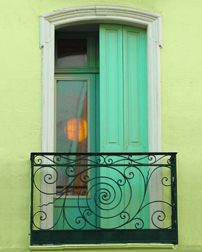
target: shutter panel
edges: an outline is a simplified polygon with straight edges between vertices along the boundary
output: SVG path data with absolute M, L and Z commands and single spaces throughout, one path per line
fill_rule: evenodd
M 123 90 L 122 57 L 122 26 L 118 25 L 108 25 L 102 24 L 100 27 L 100 152 L 123 152 Z M 119 215 L 124 208 L 123 196 L 121 197 L 120 187 L 117 183 L 122 177 L 116 168 L 109 167 L 109 168 L 102 167 L 100 170 L 100 192 L 105 193 L 106 199 L 100 202 L 100 213 L 102 217 L 100 223 L 100 227 L 107 228 L 112 228 L 117 227 L 121 224 Z M 112 161 L 117 161 L 114 156 Z M 122 199 L 120 202 L 120 196 Z
M 146 41 L 146 31 L 138 28 L 123 26 L 123 55 L 124 95 L 124 117 L 123 121 L 124 125 L 124 152 L 148 152 L 148 128 L 147 95 L 147 64 Z M 132 196 L 130 204 L 126 210 L 132 218 L 139 210 L 141 204 L 146 205 L 149 201 L 149 192 L 148 188 L 145 195 L 145 185 L 143 177 L 146 178 L 148 174 L 148 167 L 141 167 L 142 174 L 135 168 L 129 168 L 128 173 L 134 174 L 134 179 L 129 180 L 132 190 Z M 149 207 L 144 207 L 136 217 L 144 221 L 144 228 L 149 228 Z M 134 228 L 134 220 L 127 225 L 127 228 Z M 125 190 L 125 199 L 129 195 L 129 191 Z M 148 160 L 144 160 L 145 164 Z M 139 221 L 141 226 L 142 221 Z
M 147 72 L 146 49 L 146 31 L 137 28 L 115 25 L 100 25 L 100 152 L 148 152 L 148 124 L 147 119 L 148 115 L 147 108 Z M 103 204 L 100 205 L 101 209 L 100 214 L 104 217 L 100 223 L 101 227 L 115 228 L 121 226 L 124 222 L 120 215 L 124 210 L 131 218 L 136 217 L 144 220 L 144 228 L 149 228 L 149 207 L 144 209 L 136 216 L 140 209 L 144 198 L 144 204 L 148 203 L 149 199 L 148 191 L 145 196 L 143 174 L 146 179 L 148 172 L 148 167 L 142 168 L 142 174 L 136 167 L 125 170 L 124 166 L 119 168 L 119 172 L 115 169 L 106 168 L 102 167 L 100 171 L 100 185 L 106 187 L 106 191 L 113 197 L 113 190 L 117 192 L 116 196 L 121 194 L 118 187 L 116 188 L 116 181 L 121 181 L 123 174 L 133 172 L 134 178 L 128 181 L 132 190 L 132 195 L 129 187 L 127 183 L 121 188 L 123 197 L 119 201 L 119 197 L 115 197 L 112 205 L 117 207 L 108 208 Z M 125 228 L 134 228 L 135 220 L 123 227 Z M 110 223 L 105 221 L 105 218 L 110 218 Z M 116 219 L 111 217 L 116 215 Z
M 122 26 L 116 25 L 109 25 L 102 24 L 100 27 L 100 152 L 123 152 L 123 88 L 122 65 Z
M 123 26 L 123 61 L 124 83 L 124 149 L 125 152 L 148 152 L 148 125 L 147 94 L 147 60 L 146 37 L 146 31 L 142 29 L 131 27 Z
M 116 25 L 100 25 L 100 152 L 148 152 L 148 120 L 147 97 L 147 60 L 146 37 L 146 31 L 142 29 L 132 27 Z

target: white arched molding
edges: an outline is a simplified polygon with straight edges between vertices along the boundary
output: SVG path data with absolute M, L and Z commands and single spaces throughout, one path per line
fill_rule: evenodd
M 160 15 L 146 11 L 130 8 L 115 6 L 96 5 L 94 6 L 81 6 L 73 7 L 51 12 L 40 17 L 40 47 L 43 48 L 43 54 L 42 63 L 43 67 L 42 72 L 42 152 L 54 152 L 54 37 L 55 31 L 58 27 L 67 26 L 78 24 L 102 22 L 122 24 L 145 28 L 147 29 L 147 52 L 148 58 L 147 62 L 148 80 L 148 116 L 149 152 L 157 152 L 161 151 L 161 99 L 160 76 L 160 48 L 162 44 L 161 17 Z
M 89 23 L 109 23 L 122 24 L 139 27 L 146 28 L 147 32 L 147 52 L 148 58 L 147 62 L 148 80 L 148 120 L 149 152 L 161 152 L 161 99 L 160 76 L 160 48 L 162 44 L 161 16 L 157 14 L 141 10 L 130 8 L 114 6 L 77 6 L 79 7 L 68 8 L 52 12 L 41 16 L 40 19 L 40 46 L 43 50 L 42 67 L 43 65 L 42 74 L 42 152 L 54 152 L 54 41 L 55 29 L 66 26 Z M 152 183 L 150 183 L 150 201 L 157 199 L 162 199 L 162 185 L 156 182 L 162 177 L 161 173 L 158 173 Z M 53 208 L 51 204 L 47 211 L 50 218 L 44 224 L 44 228 L 47 228 L 53 225 Z M 150 212 L 152 213 L 157 209 L 161 210 L 162 206 L 161 204 L 155 207 L 150 206 Z M 43 203 L 50 202 L 54 200 L 47 196 L 42 198 Z M 153 224 L 150 224 L 151 228 L 153 228 Z M 47 187 L 43 190 L 47 191 Z

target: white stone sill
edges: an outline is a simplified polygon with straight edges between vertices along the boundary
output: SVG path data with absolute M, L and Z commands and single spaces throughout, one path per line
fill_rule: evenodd
M 51 245 L 33 246 L 29 246 L 29 249 L 32 251 L 59 251 L 78 250 L 92 250 L 112 249 L 177 249 L 177 245 L 171 244 L 142 244 L 138 243 L 136 244 L 91 244 L 83 245 L 85 244 L 77 245 L 58 245 L 60 246 L 55 245 Z

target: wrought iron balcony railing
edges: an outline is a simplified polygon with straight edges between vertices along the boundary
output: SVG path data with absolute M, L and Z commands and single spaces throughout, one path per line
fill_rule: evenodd
M 176 165 L 176 153 L 58 153 L 31 153 L 31 245 L 38 244 L 70 244 L 103 243 L 171 243 L 175 244 L 178 243 L 177 221 L 177 188 Z

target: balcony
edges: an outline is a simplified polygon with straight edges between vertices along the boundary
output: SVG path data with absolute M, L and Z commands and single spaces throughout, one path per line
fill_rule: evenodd
M 109 243 L 178 243 L 177 212 L 177 188 L 176 165 L 176 153 L 58 153 L 31 153 L 31 245 L 54 244 L 86 244 Z

